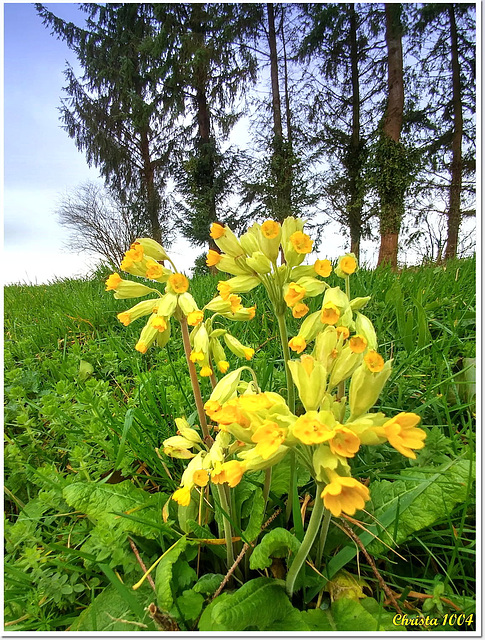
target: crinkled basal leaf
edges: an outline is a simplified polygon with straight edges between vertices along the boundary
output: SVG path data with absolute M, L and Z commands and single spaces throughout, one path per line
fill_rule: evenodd
M 197 579 L 197 574 L 195 570 L 190 565 L 186 560 L 179 559 L 177 563 L 177 570 L 174 576 L 179 592 L 192 586 Z
M 204 610 L 198 623 L 198 630 L 207 632 L 218 631 L 223 631 L 227 630 L 225 626 L 216 622 L 212 619 L 212 615 L 214 608 L 220 605 L 223 606 L 231 596 L 228 592 L 224 592 L 211 602 Z
M 192 621 L 197 619 L 201 613 L 204 601 L 204 598 L 201 594 L 189 589 L 184 591 L 181 596 L 178 597 L 176 601 L 178 609 L 185 621 Z
M 113 527 L 119 527 L 126 531 L 149 538 L 156 538 L 160 532 L 160 528 L 165 526 L 161 521 L 161 509 L 167 498 L 164 493 L 149 494 L 145 491 L 134 486 L 129 480 L 116 484 L 103 484 L 84 482 L 76 482 L 64 488 L 63 493 L 64 498 L 69 505 L 84 513 L 98 526 Z M 127 513 L 127 517 L 118 514 Z
M 258 535 L 260 533 L 263 522 L 265 509 L 265 502 L 262 490 L 256 487 L 253 491 L 253 498 L 251 504 L 251 509 L 248 523 L 246 528 L 243 532 L 243 536 L 248 542 L 252 542 Z
M 402 543 L 414 533 L 428 527 L 451 511 L 456 504 L 465 501 L 467 495 L 470 472 L 474 478 L 474 468 L 470 468 L 470 461 L 464 460 L 456 460 L 441 474 L 406 508 L 400 508 L 404 497 L 422 483 L 429 479 L 436 473 L 436 469 L 421 469 L 416 467 L 402 471 L 400 475 L 402 479 L 392 482 L 385 480 L 371 484 L 371 496 L 374 508 L 374 514 L 379 522 L 383 514 L 391 508 L 396 507 L 397 527 L 395 524 L 396 518 L 386 526 L 386 531 L 379 532 L 379 538 L 391 546 Z M 382 552 L 386 547 L 375 539 L 368 547 L 369 552 L 374 554 Z
M 285 581 L 261 577 L 249 581 L 223 601 L 214 606 L 211 616 L 212 622 L 219 626 L 219 630 L 236 631 L 242 631 L 248 628 L 257 629 L 267 629 L 274 621 L 285 617 L 291 611 L 292 606 L 285 592 Z
M 222 582 L 225 576 L 222 574 L 206 574 L 201 577 L 194 586 L 193 589 L 195 592 L 204 594 L 205 595 L 211 595 L 215 592 Z
M 172 607 L 174 603 L 174 595 L 172 590 L 173 576 L 173 566 L 185 549 L 187 545 L 187 541 L 185 537 L 181 537 L 177 542 L 164 556 L 158 565 L 156 571 L 155 583 L 158 607 L 163 611 L 168 612 Z
M 290 462 L 290 457 L 287 456 L 272 468 L 271 492 L 273 493 L 278 497 L 288 493 L 290 484 L 291 467 Z M 309 471 L 297 464 L 297 485 L 301 486 L 307 483 L 310 479 Z
M 302 613 L 303 622 L 313 631 L 380 631 L 389 630 L 397 631 L 405 629 L 392 623 L 393 614 L 382 609 L 378 602 L 372 598 L 365 598 L 359 601 L 343 598 L 332 604 L 331 608 L 324 610 L 309 610 Z
M 282 558 L 287 556 L 289 551 L 295 555 L 299 549 L 301 543 L 288 530 L 281 528 L 275 528 L 265 535 L 261 541 L 254 549 L 250 559 L 250 568 L 262 570 L 272 565 L 272 557 Z
M 70 626 L 69 631 L 120 631 L 132 633 L 141 629 L 146 630 L 154 630 L 154 626 L 147 615 L 144 620 L 140 620 L 136 619 L 135 615 L 120 593 L 111 585 L 101 592 L 91 603 L 74 621 Z M 142 602 L 141 594 L 136 592 L 135 596 Z M 146 625 L 145 627 L 140 627 L 139 623 Z M 147 604 L 150 600 L 142 603 Z M 148 594 L 149 598 L 153 597 Z
M 305 621 L 304 615 L 305 613 L 296 608 L 291 608 L 286 616 L 280 620 L 276 620 L 267 628 L 263 630 L 267 631 L 311 631 L 312 629 Z

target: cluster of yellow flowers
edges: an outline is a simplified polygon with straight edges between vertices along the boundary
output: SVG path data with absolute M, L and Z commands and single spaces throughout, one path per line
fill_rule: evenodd
M 241 368 L 224 377 L 217 385 L 204 408 L 218 434 L 211 449 L 206 449 L 196 431 L 178 424 L 180 434 L 164 442 L 164 452 L 175 457 L 194 457 L 182 476 L 181 487 L 173 494 L 172 498 L 184 506 L 190 503 L 190 492 L 194 485 L 204 486 L 210 481 L 216 484 L 226 482 L 232 487 L 238 483 L 245 472 L 268 468 L 279 462 L 292 448 L 317 481 L 327 483 L 321 495 L 326 508 L 335 516 L 340 516 L 342 512 L 352 515 L 370 499 L 368 488 L 352 477 L 348 460 L 354 457 L 362 445 L 377 445 L 387 441 L 405 457 L 416 458 L 414 451 L 424 447 L 425 431 L 416 427 L 420 419 L 415 413 L 401 413 L 389 419 L 382 413 L 369 413 L 390 371 L 371 372 L 364 360 L 353 373 L 349 390 L 350 416 L 346 419 L 345 403 L 337 401 L 330 393 L 324 363 L 310 355 L 303 355 L 300 360 L 291 362 L 293 376 L 306 412 L 298 417 L 291 412 L 282 396 L 272 392 L 260 392 L 253 383 L 248 384 L 240 382 Z M 190 450 L 199 443 L 200 451 L 194 455 Z M 204 471 L 204 484 L 200 483 L 200 471 Z
M 218 315 L 234 320 L 246 321 L 255 317 L 255 307 L 244 308 L 238 295 L 233 295 L 223 298 L 218 296 L 201 310 L 192 295 L 188 292 L 189 282 L 186 276 L 163 266 L 160 261 L 171 261 L 164 248 L 157 242 L 148 238 L 139 238 L 133 243 L 121 262 L 120 268 L 131 275 L 140 276 L 158 283 L 166 283 L 165 293 L 137 282 L 122 279 L 118 273 L 111 274 L 106 281 L 106 291 L 113 290 L 116 299 L 134 298 L 156 293 L 160 298 L 142 301 L 133 307 L 118 314 L 118 319 L 125 326 L 144 316 L 150 316 L 135 347 L 140 353 L 145 353 L 151 345 L 155 343 L 162 347 L 166 345 L 170 337 L 170 318 L 174 317 L 178 320 L 185 318 L 188 325 L 194 327 L 190 335 L 191 351 L 190 360 L 200 366 L 200 376 L 212 376 L 211 362 L 215 362 L 219 370 L 224 374 L 230 366 L 219 338 L 223 337 L 228 348 L 239 357 L 250 360 L 255 351 L 241 344 L 237 339 L 224 329 L 213 329 L 213 319 Z M 205 310 L 215 312 L 212 317 L 203 322 Z
M 115 290 L 115 298 L 131 298 L 156 292 L 159 298 L 144 301 L 117 316 L 126 326 L 139 317 L 151 315 L 135 348 L 144 354 L 152 342 L 164 346 L 170 337 L 170 317 L 193 326 L 190 336 L 190 361 L 199 365 L 201 376 L 212 376 L 214 363 L 224 376 L 218 383 L 212 377 L 213 391 L 203 408 L 212 425 L 215 439 L 204 437 L 183 418 L 176 419 L 178 433 L 164 441 L 164 453 L 190 461 L 172 498 L 181 505 L 190 505 L 192 488 L 226 483 L 232 488 L 239 483 L 244 473 L 268 468 L 278 463 L 291 449 L 318 483 L 325 485 L 321 494 L 325 507 L 336 517 L 343 513 L 354 515 L 370 498 L 369 489 L 351 475 L 350 461 L 364 444 L 371 446 L 387 442 L 404 456 L 415 459 L 415 450 L 423 449 L 426 432 L 416 427 L 421 418 L 413 413 L 402 413 L 390 418 L 379 412 L 370 412 L 391 372 L 391 360 L 386 362 L 377 351 L 377 338 L 371 320 L 361 313 L 370 297 L 349 298 L 349 277 L 359 269 L 355 255 L 349 252 L 338 260 L 334 273 L 345 281 L 345 292 L 324 282 L 333 269 L 330 261 L 317 259 L 311 266 L 302 264 L 314 243 L 303 230 L 304 221 L 289 216 L 282 224 L 271 220 L 254 225 L 239 238 L 226 226 L 214 223 L 211 228 L 211 235 L 221 252 L 209 250 L 206 264 L 234 276 L 218 284 L 218 295 L 200 310 L 188 289 L 190 284 L 184 275 L 160 265 L 160 261 L 170 260 L 162 246 L 150 239 L 139 238 L 125 255 L 120 268 L 131 274 L 166 284 L 165 294 L 140 283 L 124 280 L 115 272 L 107 279 L 107 290 Z M 284 314 L 289 308 L 295 318 L 304 318 L 296 336 L 283 340 L 289 387 L 296 386 L 305 413 L 296 416 L 294 403 L 273 392 L 261 392 L 251 369 L 247 365 L 227 374 L 229 365 L 223 345 L 240 358 L 251 360 L 255 350 L 242 344 L 225 329 L 213 325 L 217 315 L 236 321 L 248 321 L 255 317 L 255 306 L 244 308 L 239 294 L 249 292 L 261 283 L 265 287 L 278 319 L 282 340 L 285 335 Z M 305 300 L 322 294 L 320 309 L 310 314 Z M 253 377 L 250 383 L 240 380 L 243 370 L 250 370 Z M 201 400 L 198 406 L 201 424 L 205 419 Z M 290 360 L 288 348 L 300 355 L 299 359 Z M 205 310 L 214 315 L 204 320 Z M 304 353 L 312 342 L 312 353 Z M 344 394 L 348 382 L 348 397 Z

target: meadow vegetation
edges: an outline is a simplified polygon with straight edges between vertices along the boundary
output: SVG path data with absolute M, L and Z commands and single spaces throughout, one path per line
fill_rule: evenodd
M 475 503 L 473 490 L 475 427 L 474 363 L 475 353 L 475 260 L 466 259 L 394 273 L 390 268 L 361 269 L 352 277 L 353 296 L 373 296 L 365 310 L 376 330 L 381 355 L 393 359 L 393 369 L 376 408 L 391 414 L 401 411 L 417 413 L 427 434 L 426 445 L 415 460 L 405 458 L 388 445 L 361 449 L 354 460 L 353 475 L 370 480 L 372 506 L 364 530 L 336 519 L 331 523 L 325 549 L 324 578 L 307 566 L 304 587 L 296 592 L 297 609 L 288 609 L 275 585 L 284 572 L 284 553 L 258 547 L 267 569 L 243 571 L 260 598 L 271 597 L 282 621 L 254 618 L 246 622 L 240 602 L 233 601 L 215 627 L 208 609 L 233 596 L 225 592 L 207 607 L 225 574 L 223 545 L 179 545 L 163 568 L 167 589 L 163 593 L 158 579 L 155 594 L 148 579 L 135 591 L 131 588 L 144 575 L 140 562 L 148 568 L 180 539 L 181 532 L 198 541 L 211 537 L 209 529 L 196 523 L 197 512 L 185 516 L 193 524 L 181 523 L 173 501 L 166 502 L 177 487 L 184 461 L 168 458 L 159 451 L 164 440 L 175 433 L 175 418 L 186 414 L 193 404 L 180 331 L 175 328 L 166 349 L 153 349 L 143 355 L 134 350 L 140 326 L 123 327 L 115 318 L 127 305 L 104 292 L 104 281 L 110 272 L 102 270 L 83 280 L 60 280 L 47 285 L 13 285 L 5 288 L 5 538 L 5 623 L 8 631 L 145 631 L 174 628 L 208 630 L 348 630 L 403 629 L 392 624 L 394 611 L 389 592 L 409 616 L 428 615 L 440 622 L 433 630 L 473 629 L 475 605 Z M 262 389 L 284 393 L 285 369 L 270 303 L 261 287 L 241 296 L 245 305 L 257 304 L 255 321 L 231 324 L 232 335 L 256 350 L 251 364 Z M 283 527 L 288 470 L 282 462 L 274 470 L 269 501 L 279 513 L 271 526 Z M 192 278 L 189 289 L 200 306 L 217 294 L 218 276 L 203 275 Z M 262 484 L 262 471 L 243 483 L 236 496 L 246 532 L 251 528 L 251 484 Z M 301 507 L 310 502 L 310 477 L 303 472 L 297 477 Z M 208 378 L 199 379 L 204 400 L 212 393 Z M 289 317 L 289 335 L 296 335 L 300 321 Z M 321 296 L 309 300 L 310 312 L 319 307 Z M 339 598 L 344 590 L 354 590 L 358 598 Z M 341 282 L 333 272 L 326 281 L 333 287 Z M 231 355 L 231 370 L 246 363 Z M 158 610 L 151 616 L 147 606 L 158 601 Z M 366 556 L 354 538 L 358 535 L 368 551 Z

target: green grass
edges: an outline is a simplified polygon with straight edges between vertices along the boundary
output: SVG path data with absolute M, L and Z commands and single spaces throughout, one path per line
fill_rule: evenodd
M 174 418 L 193 411 L 180 334 L 176 330 L 166 350 L 151 349 L 145 357 L 133 350 L 143 321 L 124 329 L 115 315 L 130 306 L 130 301 L 116 300 L 104 290 L 104 273 L 93 279 L 65 280 L 38 286 L 17 285 L 5 287 L 5 322 L 6 522 L 5 621 L 20 621 L 6 628 L 12 631 L 64 630 L 112 579 L 114 568 L 130 586 L 139 578 L 139 567 L 120 530 L 93 532 L 93 523 L 66 503 L 62 489 L 79 479 L 117 482 L 126 477 L 149 492 L 171 492 L 176 485 L 166 474 L 167 464 L 175 479 L 183 466 L 176 461 L 162 463 L 155 450 L 169 434 L 174 434 Z M 417 412 L 429 433 L 426 449 L 420 454 L 416 468 L 389 447 L 363 449 L 355 463 L 356 473 L 373 481 L 398 480 L 403 469 L 434 469 L 450 458 L 472 459 L 474 447 L 475 417 L 470 385 L 462 371 L 467 358 L 475 358 L 475 260 L 452 261 L 446 266 L 404 270 L 397 275 L 389 270 L 359 271 L 352 280 L 352 296 L 371 295 L 372 299 L 364 311 L 371 319 L 378 335 L 380 353 L 393 359 L 393 372 L 377 407 L 389 414 L 399 411 Z M 429 595 L 444 584 L 444 595 L 466 612 L 472 612 L 475 592 L 475 545 L 474 496 L 470 480 L 465 499 L 431 525 L 410 538 L 398 549 L 404 560 L 386 550 L 375 555 L 379 570 L 390 587 L 400 593 L 410 590 Z M 256 348 L 253 365 L 263 389 L 283 390 L 284 368 L 270 306 L 261 287 L 242 298 L 257 305 L 257 319 L 248 323 L 231 323 L 231 331 L 244 343 Z M 200 304 L 208 301 L 216 291 L 217 278 L 206 276 L 192 280 L 191 291 Z M 163 532 L 158 540 L 137 539 L 148 565 L 168 544 Z M 364 557 L 360 557 L 359 568 L 373 589 L 379 586 Z M 342 535 L 336 528 L 329 537 L 329 547 L 338 550 Z M 80 362 L 88 362 L 94 370 L 85 380 L 80 373 Z M 439 600 L 429 600 L 429 614 L 440 615 Z M 296 335 L 299 322 L 289 318 L 289 335 Z M 53 542 L 69 549 L 69 554 L 50 547 Z M 341 283 L 333 273 L 328 281 L 333 287 Z M 210 392 L 208 382 L 201 383 L 206 398 Z M 357 573 L 356 560 L 345 568 Z M 311 301 L 311 311 L 320 304 L 317 299 Z M 232 367 L 239 363 L 231 356 Z

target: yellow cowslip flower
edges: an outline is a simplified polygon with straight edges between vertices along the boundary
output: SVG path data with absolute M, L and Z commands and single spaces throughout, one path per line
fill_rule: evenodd
M 151 322 L 152 326 L 160 332 L 166 331 L 167 327 L 167 321 L 165 317 L 161 316 L 156 316 L 152 317 Z
M 183 459 L 190 459 L 196 456 L 193 452 L 188 449 L 179 447 L 169 446 L 165 446 L 163 451 L 166 455 L 174 458 Z
M 276 238 L 279 234 L 281 230 L 281 226 L 279 222 L 271 220 L 266 220 L 261 226 L 261 232 L 266 239 L 272 239 Z
M 238 424 L 244 428 L 248 428 L 250 425 L 250 421 L 244 413 L 238 403 L 238 399 L 234 399 L 225 404 L 220 410 L 211 413 L 211 419 L 221 425 L 227 426 L 233 424 L 233 423 Z
M 415 459 L 416 455 L 412 449 L 422 449 L 424 446 L 424 441 L 427 435 L 425 431 L 415 427 L 420 422 L 420 418 L 417 414 L 401 412 L 397 415 L 386 422 L 382 427 L 389 442 L 393 447 L 403 455 L 409 458 Z
M 199 469 L 194 472 L 193 476 L 193 480 L 194 484 L 200 487 L 204 487 L 208 484 L 209 480 L 209 475 L 207 470 L 205 469 Z
M 117 273 L 112 273 L 107 279 L 105 285 L 106 283 L 106 291 L 115 290 L 116 290 L 122 281 L 121 276 Z
M 200 310 L 196 310 L 191 312 L 187 315 L 187 322 L 189 326 L 197 326 L 203 319 L 204 315 L 202 311 Z
M 204 359 L 204 353 L 200 351 L 192 351 L 189 357 L 189 358 L 193 363 L 202 362 Z
M 334 430 L 330 427 L 323 423 L 318 419 L 318 415 L 316 411 L 311 411 L 299 417 L 294 424 L 292 428 L 292 435 L 305 444 L 308 445 L 320 444 L 329 440 L 334 436 Z
M 201 368 L 200 373 L 201 377 L 209 377 L 211 376 L 213 372 L 210 366 L 206 365 Z
M 178 273 L 174 273 L 169 277 L 168 282 L 169 287 L 174 293 L 178 294 L 182 294 L 188 291 L 189 286 L 189 282 L 185 275 Z
M 209 236 L 215 240 L 216 240 L 224 236 L 225 232 L 225 227 L 219 224 L 214 222 L 211 226 L 210 232 Z
M 352 517 L 358 509 L 363 509 L 366 501 L 370 500 L 370 493 L 368 488 L 352 477 L 341 477 L 334 473 L 331 482 L 325 487 L 321 494 L 326 509 L 330 510 L 334 517 L 339 517 L 343 511 Z
M 234 460 L 231 460 L 222 464 L 222 469 L 224 476 L 224 481 L 232 488 L 239 484 L 246 469 L 245 463 Z
M 343 426 L 336 426 L 334 430 L 335 434 L 329 442 L 330 448 L 332 453 L 346 458 L 355 456 L 355 453 L 359 450 L 361 442 L 358 436 L 351 430 Z
M 365 337 L 360 335 L 354 335 L 349 341 L 349 347 L 353 353 L 363 353 L 367 347 L 367 341 Z
M 251 360 L 254 355 L 255 352 L 253 348 L 248 347 L 244 347 L 244 356 L 247 361 Z
M 126 327 L 127 326 L 132 322 L 131 317 L 129 313 L 127 312 L 122 312 L 118 314 L 117 313 L 117 317 L 122 324 Z
M 265 460 L 267 460 L 270 456 L 276 452 L 285 439 L 286 433 L 286 429 L 281 428 L 277 423 L 266 419 L 261 426 L 257 428 L 251 437 L 251 440 L 256 443 L 255 452 Z
M 344 341 L 349 338 L 350 332 L 348 328 L 349 327 L 341 326 L 337 326 L 336 329 L 337 335 L 338 337 L 342 336 L 343 341 Z
M 354 254 L 347 254 L 339 259 L 337 268 L 336 272 L 340 277 L 344 277 L 353 274 L 357 269 L 357 261 Z
M 292 316 L 298 319 L 303 317 L 308 313 L 309 309 L 309 308 L 305 303 L 299 302 L 294 305 L 292 309 Z
M 144 354 L 153 343 L 157 337 L 159 333 L 157 329 L 152 324 L 152 319 L 156 317 L 154 313 L 148 320 L 141 332 L 139 340 L 135 346 L 135 349 L 141 353 Z
M 335 325 L 338 321 L 340 317 L 340 311 L 336 305 L 331 302 L 328 302 L 323 305 L 321 312 L 320 320 L 322 324 Z
M 228 300 L 231 306 L 231 312 L 234 313 L 238 311 L 242 308 L 241 297 L 234 294 L 230 294 L 228 298 Z
M 224 360 L 221 360 L 217 362 L 217 366 L 220 372 L 224 374 L 227 372 L 230 366 L 229 362 L 228 362 Z
M 206 265 L 210 267 L 217 265 L 221 260 L 221 254 L 218 252 L 213 250 L 209 250 L 207 256 L 206 261 Z
M 303 352 L 306 348 L 307 344 L 304 338 L 297 336 L 295 336 L 289 341 L 288 346 L 289 346 L 291 350 L 295 351 L 299 354 Z
M 136 350 L 143 354 L 145 354 L 146 353 L 148 349 L 148 345 L 144 342 L 140 340 L 136 343 L 135 348 Z
M 375 351 L 371 350 L 364 357 L 364 361 L 368 368 L 371 372 L 376 373 L 382 371 L 384 367 L 384 360 L 380 354 Z
M 309 236 L 301 231 L 296 231 L 291 235 L 289 239 L 295 251 L 299 254 L 309 254 L 312 250 L 313 242 Z
M 260 283 L 259 277 L 254 276 L 237 276 L 228 280 L 219 282 L 217 288 L 222 299 L 227 300 L 230 294 L 237 293 L 245 293 L 250 291 Z
M 237 400 L 238 405 L 244 410 L 250 412 L 256 412 L 268 409 L 275 403 L 267 393 L 259 393 L 257 394 L 245 394 L 240 396 Z
M 145 276 L 150 279 L 158 279 L 164 275 L 164 267 L 157 262 L 153 260 L 147 260 L 146 265 L 146 269 Z
M 129 250 L 125 252 L 125 257 L 127 257 L 134 262 L 141 262 L 144 256 L 144 250 L 143 246 L 139 243 L 136 242 L 131 245 Z
M 313 266 L 315 272 L 321 277 L 328 277 L 332 270 L 332 266 L 331 261 L 327 259 L 321 260 L 317 259 Z
M 285 301 L 290 308 L 300 301 L 305 297 L 306 293 L 305 288 L 293 282 L 288 285 L 288 288 L 284 296 Z
M 221 406 L 219 402 L 215 400 L 209 400 L 204 404 L 204 408 L 205 412 L 209 417 L 209 418 L 213 419 L 213 416 L 217 414 L 217 412 L 221 410 Z
M 172 496 L 172 499 L 182 506 L 188 506 L 191 501 L 191 492 L 189 487 L 181 487 L 175 491 Z

